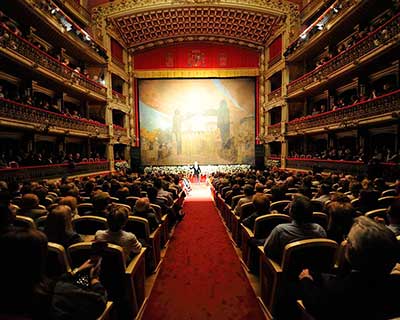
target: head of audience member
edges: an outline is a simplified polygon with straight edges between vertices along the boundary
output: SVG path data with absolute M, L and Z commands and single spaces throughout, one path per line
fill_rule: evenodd
M 40 308 L 41 304 L 46 296 L 47 291 L 44 280 L 45 261 L 47 252 L 47 238 L 43 233 L 35 229 L 21 229 L 19 230 L 11 230 L 0 235 L 0 250 L 6 259 L 2 259 L 2 263 L 0 263 L 0 282 L 4 293 L 0 302 L 0 309 L 2 314 L 19 315 L 35 319 L 40 312 L 44 312 Z
M 254 195 L 254 189 L 252 185 L 248 184 L 246 184 L 245 186 L 244 184 L 243 191 L 244 195 L 246 196 L 250 196 Z
M 349 232 L 347 240 L 347 244 L 345 252 L 345 256 L 353 269 L 366 274 L 376 277 L 383 275 L 389 274 L 398 260 L 399 252 L 399 245 L 394 233 L 382 224 L 375 222 L 374 220 L 364 216 L 356 218 L 352 227 Z
M 111 200 L 110 196 L 108 192 L 104 192 L 100 191 L 101 192 L 97 192 L 93 197 L 93 206 L 95 211 L 101 211 L 106 210 L 108 206 L 111 202 Z
M 151 200 L 149 201 L 154 201 L 157 197 L 158 192 L 156 188 L 154 187 L 149 187 L 147 188 L 147 192 L 148 198 Z
M 78 215 L 77 206 L 77 200 L 75 197 L 71 196 L 65 196 L 67 197 L 63 197 L 59 202 L 60 205 L 65 205 L 70 207 L 71 211 L 72 217 L 74 217 Z
M 397 197 L 392 203 L 389 207 L 388 210 L 387 214 L 388 218 L 390 224 L 395 225 L 400 225 L 400 197 Z
M 121 202 L 125 202 L 127 196 L 128 197 L 130 194 L 130 192 L 128 187 L 123 187 L 119 188 L 116 192 L 116 196 Z
M 309 198 L 305 196 L 300 194 L 296 194 L 293 198 L 293 199 L 290 205 L 289 212 L 290 215 L 295 222 L 299 224 L 308 223 L 312 221 L 312 216 L 313 208 L 311 202 Z
M 355 181 L 351 183 L 350 186 L 351 195 L 355 198 L 358 198 L 359 196 L 360 190 L 361 192 L 362 187 L 361 183 L 357 181 Z
M 39 204 L 39 200 L 38 196 L 32 193 L 27 193 L 22 196 L 21 205 L 20 204 L 21 210 L 29 210 L 38 208 Z
M 369 189 L 365 189 L 360 191 L 359 200 L 359 209 L 364 213 L 371 210 L 375 209 L 379 207 L 378 202 L 379 196 L 380 198 L 380 194 L 378 191 Z
M 286 193 L 286 189 L 283 184 L 273 185 L 270 191 L 271 193 L 271 202 L 275 202 L 278 201 L 283 200 L 286 198 L 285 193 Z
M 162 189 L 163 186 L 162 181 L 160 178 L 157 178 L 155 179 L 153 184 L 156 189 L 158 190 Z
M 61 244 L 64 242 L 66 235 L 73 233 L 72 221 L 72 217 L 71 208 L 67 205 L 58 205 L 47 215 L 45 227 L 45 232 L 47 236 L 49 241 Z
M 107 217 L 107 221 L 109 230 L 113 232 L 117 232 L 123 229 L 127 222 L 128 221 L 129 211 L 126 207 L 114 205 L 112 205 L 109 213 Z
M 346 237 L 353 223 L 355 216 L 355 211 L 353 207 L 350 202 L 344 202 L 334 201 L 329 203 L 327 207 L 329 220 L 328 219 L 327 233 L 329 238 L 336 241 L 336 242 L 341 243 Z
M 268 196 L 264 194 L 255 194 L 253 198 L 253 205 L 256 210 L 256 212 L 261 213 L 265 213 L 265 214 L 269 213 L 270 206 L 270 202 Z
M 148 211 L 150 207 L 150 203 L 149 198 L 145 197 L 141 197 L 143 198 L 139 198 L 136 202 L 134 208 L 136 212 L 144 212 Z
M 256 183 L 255 186 L 255 192 L 258 193 L 263 193 L 265 188 L 265 186 L 264 185 L 260 183 Z
M 321 184 L 319 188 L 319 192 L 318 190 L 319 195 L 329 195 L 331 190 L 330 186 L 327 184 Z

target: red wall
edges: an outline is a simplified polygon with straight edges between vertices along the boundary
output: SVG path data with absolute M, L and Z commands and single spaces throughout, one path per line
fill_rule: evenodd
M 182 44 L 148 50 L 148 51 L 138 53 L 134 55 L 134 68 L 137 70 L 153 70 L 182 68 L 213 69 L 219 68 L 224 69 L 258 68 L 259 62 L 259 50 L 251 49 L 230 45 L 218 44 L 198 43 L 194 44 L 190 43 Z

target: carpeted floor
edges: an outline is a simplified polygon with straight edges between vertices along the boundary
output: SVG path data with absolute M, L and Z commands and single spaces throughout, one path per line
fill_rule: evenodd
M 158 319 L 169 320 L 193 320 L 216 319 L 220 320 L 229 319 L 246 319 L 250 320 L 265 319 L 256 299 L 255 293 L 251 287 L 224 227 L 213 204 L 208 188 L 204 185 L 195 185 L 193 190 L 185 202 L 184 209 L 186 216 L 182 222 L 177 226 L 158 275 L 142 318 L 146 320 L 154 320 Z

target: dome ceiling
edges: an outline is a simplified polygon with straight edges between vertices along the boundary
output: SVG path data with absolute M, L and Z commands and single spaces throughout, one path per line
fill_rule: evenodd
M 93 10 L 95 20 L 106 19 L 108 27 L 112 28 L 117 33 L 129 48 L 136 49 L 174 41 L 199 40 L 223 41 L 233 43 L 245 44 L 253 46 L 263 46 L 278 29 L 286 22 L 286 18 L 296 16 L 298 12 L 298 6 L 291 2 L 270 0 L 212 0 L 208 1 L 202 0 L 151 0 L 147 1 L 133 0 L 122 0 L 99 6 Z

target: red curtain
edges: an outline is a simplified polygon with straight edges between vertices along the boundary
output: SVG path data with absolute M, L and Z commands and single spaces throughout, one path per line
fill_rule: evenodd
M 123 48 L 115 39 L 111 38 L 111 50 L 112 58 L 114 58 L 119 61 L 119 62 L 124 63 L 123 58 Z
M 283 37 L 279 36 L 270 44 L 269 49 L 269 60 L 271 61 L 275 58 L 281 55 L 282 51 L 282 38 Z
M 259 51 L 255 49 L 245 48 L 239 46 L 219 44 L 198 43 L 194 44 L 188 43 L 153 49 L 143 52 L 137 53 L 134 57 L 134 68 L 137 70 L 153 70 L 183 68 L 187 69 L 192 68 L 217 69 L 258 68 L 259 64 Z

